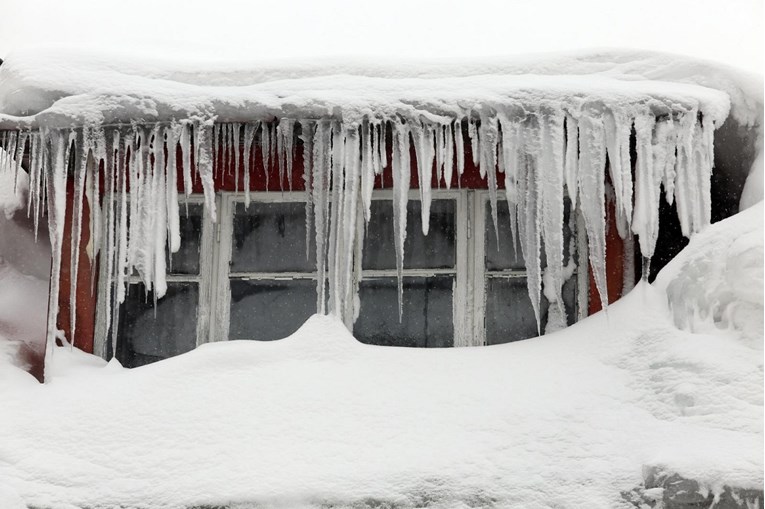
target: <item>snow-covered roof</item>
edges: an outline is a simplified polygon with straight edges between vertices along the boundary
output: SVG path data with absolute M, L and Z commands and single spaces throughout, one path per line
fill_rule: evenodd
M 32 197 L 41 196 L 42 174 L 52 174 L 53 204 L 63 204 L 70 149 L 74 149 L 74 174 L 83 200 L 89 154 L 102 161 L 109 181 L 120 171 L 137 171 L 164 182 L 166 169 L 177 166 L 173 149 L 165 162 L 161 146 L 181 148 L 185 183 L 190 184 L 192 151 L 211 217 L 215 217 L 213 161 L 220 147 L 226 151 L 244 140 L 242 170 L 245 193 L 249 190 L 249 163 L 256 146 L 265 160 L 278 155 L 280 171 L 290 174 L 297 136 L 303 140 L 305 178 L 313 205 L 316 245 L 325 246 L 324 238 L 341 239 L 332 256 L 340 267 L 352 267 L 356 203 L 360 199 L 368 221 L 374 177 L 387 170 L 392 173 L 399 276 L 406 233 L 406 199 L 410 183 L 410 146 L 414 146 L 421 187 L 423 234 L 428 232 L 431 173 L 448 187 L 454 172 L 463 175 L 466 142 L 488 186 L 495 229 L 499 179 L 503 179 L 524 257 L 529 261 L 528 291 L 538 319 L 542 286 L 541 253 L 547 253 L 548 289 L 559 297 L 562 285 L 562 231 L 564 191 L 584 215 L 589 245 L 589 256 L 601 301 L 606 302 L 604 185 L 606 160 L 614 191 L 619 232 L 637 234 L 643 256 L 652 257 L 657 238 L 660 189 L 671 204 L 676 199 L 683 233 L 687 236 L 708 224 L 711 216 L 710 180 L 714 131 L 727 117 L 732 97 L 743 122 L 759 114 L 747 106 L 746 82 L 709 64 L 672 56 L 647 53 L 601 52 L 478 62 L 393 62 L 193 63 L 108 55 L 25 52 L 12 55 L 0 69 L 0 128 L 22 129 L 1 135 L 0 144 L 19 160 L 29 139 Z M 178 250 L 176 186 L 171 171 L 167 194 L 131 178 L 131 195 L 142 197 L 119 214 L 146 218 L 146 225 L 130 220 L 130 246 L 117 246 L 119 236 L 97 237 L 110 258 L 121 249 L 113 280 L 135 269 L 160 297 L 164 294 L 165 249 Z M 330 311 L 344 317 L 353 316 L 353 299 L 347 299 L 350 279 L 336 271 L 329 285 Z M 48 217 L 54 236 L 54 296 L 57 282 L 64 210 L 52 210 L 50 200 Z M 329 200 L 349 200 L 348 212 L 338 217 L 324 217 Z M 317 253 L 318 280 L 322 282 L 327 252 Z M 115 149 L 132 154 L 125 166 L 116 165 Z M 323 309 L 325 287 L 319 284 L 318 308 Z M 313 183 L 331 181 L 332 195 Z M 630 140 L 634 139 L 636 151 L 634 178 Z M 125 191 L 109 185 L 107 195 Z M 132 130 L 113 125 L 130 122 Z M 75 224 L 76 240 L 83 225 Z M 390 129 L 392 144 L 385 143 Z M 156 236 L 145 234 L 159 228 Z
M 463 118 L 471 112 L 508 109 L 565 108 L 571 115 L 584 108 L 610 107 L 616 104 L 649 109 L 658 112 L 700 110 L 718 125 L 728 115 L 729 95 L 736 105 L 744 102 L 744 81 L 714 65 L 682 57 L 642 52 L 609 51 L 463 62 L 443 62 L 326 60 L 311 62 L 238 62 L 220 63 L 164 61 L 158 58 L 29 50 L 11 54 L 0 69 L 0 127 L 29 126 L 69 127 L 73 124 L 217 118 L 223 121 L 263 120 L 272 117 L 315 118 L 331 116 L 349 122 L 362 117 L 420 119 Z

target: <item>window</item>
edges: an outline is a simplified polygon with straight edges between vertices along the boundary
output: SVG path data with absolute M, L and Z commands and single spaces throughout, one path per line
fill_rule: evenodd
M 509 209 L 504 199 L 497 203 L 497 231 L 494 230 L 489 203 L 483 199 L 482 204 L 484 245 L 482 286 L 484 308 L 484 324 L 485 344 L 500 344 L 538 336 L 536 319 L 531 300 L 528 294 L 526 265 L 520 245 L 515 246 L 511 235 Z M 542 292 L 540 306 L 541 331 L 545 332 L 552 321 L 560 322 L 565 319 L 568 326 L 577 320 L 577 272 L 575 267 L 570 277 L 564 284 L 562 294 L 565 317 L 557 310 L 557 321 L 552 315 L 556 310 L 550 310 L 549 303 Z M 563 229 L 564 251 L 564 267 L 572 262 L 572 268 L 576 265 L 577 239 L 574 233 L 576 229 L 576 216 L 570 213 L 570 203 L 567 199 L 564 205 L 564 225 Z M 546 266 L 545 254 L 542 246 L 542 271 Z
M 306 211 L 304 201 L 253 201 L 248 205 L 236 198 L 227 202 L 223 209 L 223 229 L 226 233 L 219 243 L 226 246 L 221 250 L 225 275 L 218 284 L 229 285 L 220 291 L 221 299 L 219 309 L 223 318 L 218 326 L 222 333 L 221 339 L 276 340 L 290 335 L 309 317 L 317 311 L 315 247 L 306 243 Z M 269 197 L 281 198 L 278 194 Z
M 125 367 L 136 367 L 192 350 L 197 346 L 198 308 L 202 284 L 201 257 L 203 238 L 204 211 L 202 203 L 188 203 L 181 208 L 180 227 L 182 242 L 180 250 L 168 257 L 167 291 L 164 297 L 155 302 L 154 291 L 148 291 L 137 275 L 128 276 L 125 301 L 117 311 L 117 341 L 116 357 Z M 111 355 L 111 340 L 105 346 L 107 355 Z
M 393 222 L 393 209 L 391 197 L 379 192 L 371 207 L 371 217 L 366 231 L 362 261 L 362 279 L 359 286 L 360 312 L 353 328 L 355 337 L 365 343 L 383 345 L 433 347 L 454 346 L 453 294 L 457 284 L 457 220 L 458 198 L 445 196 L 432 200 L 428 237 L 422 233 L 421 204 L 418 199 L 409 199 L 407 207 L 407 234 L 404 247 L 403 294 L 401 319 L 399 321 L 398 289 Z
M 203 342 L 247 339 L 268 341 L 290 336 L 317 308 L 314 232 L 306 236 L 305 193 L 252 193 L 252 201 L 245 207 L 243 194 L 222 192 L 218 197 L 219 224 L 204 220 L 202 203 L 188 203 L 188 215 L 181 213 L 182 249 L 170 259 L 167 295 L 155 304 L 136 277 L 131 277 L 126 302 L 120 307 L 117 358 L 127 366 L 136 366 L 188 351 Z M 402 315 L 399 321 L 398 293 L 393 226 L 392 193 L 387 190 L 374 192 L 371 219 L 364 232 L 358 315 L 352 331 L 361 342 L 380 345 L 426 347 L 466 346 L 503 343 L 537 336 L 537 327 L 526 284 L 526 268 L 521 255 L 512 249 L 506 201 L 498 201 L 499 250 L 492 223 L 487 192 L 467 190 L 433 190 L 429 234 L 422 235 L 419 194 L 412 190 L 407 210 L 407 233 L 404 258 Z M 587 274 L 580 266 L 562 288 L 568 324 L 583 316 L 587 295 Z M 566 203 L 565 263 L 586 257 L 586 244 L 577 231 L 584 231 Z M 545 298 L 541 301 L 542 332 L 555 319 Z

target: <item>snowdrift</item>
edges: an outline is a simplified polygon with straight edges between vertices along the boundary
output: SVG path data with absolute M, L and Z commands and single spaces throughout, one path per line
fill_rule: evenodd
M 316 315 L 292 336 L 276 342 L 231 342 L 205 345 L 187 354 L 130 371 L 70 349 L 55 349 L 50 382 L 42 385 L 13 367 L 0 368 L 0 500 L 39 507 L 141 508 L 223 507 L 636 507 L 634 500 L 662 499 L 662 489 L 642 490 L 645 472 L 669 472 L 697 481 L 700 501 L 732 490 L 761 489 L 763 478 L 762 338 L 749 333 L 762 329 L 762 209 L 762 204 L 702 232 L 652 287 L 644 283 L 607 310 L 557 333 L 518 343 L 471 349 L 421 350 L 358 344 L 337 319 Z M 676 328 L 691 307 L 698 316 L 731 316 L 702 331 Z M 728 282 L 753 281 L 730 294 Z M 695 277 L 704 266 L 705 278 Z

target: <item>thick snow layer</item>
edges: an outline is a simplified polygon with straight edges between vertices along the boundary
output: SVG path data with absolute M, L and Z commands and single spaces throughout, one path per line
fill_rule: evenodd
M 643 467 L 655 467 L 700 481 L 702 490 L 720 491 L 725 486 L 759 489 L 763 482 L 763 440 L 762 335 L 756 341 L 735 329 L 679 330 L 672 319 L 678 298 L 694 301 L 713 292 L 728 275 L 705 272 L 695 287 L 683 283 L 700 259 L 741 265 L 738 278 L 762 278 L 762 268 L 748 262 L 752 251 L 762 253 L 762 209 L 728 219 L 699 236 L 654 287 L 643 283 L 612 307 L 565 330 L 521 343 L 469 349 L 426 350 L 370 346 L 356 342 L 338 320 L 316 315 L 289 339 L 264 343 L 241 341 L 207 344 L 187 354 L 131 371 L 64 348 L 54 350 L 50 380 L 43 386 L 3 365 L 0 370 L 0 493 L 17 506 L 19 499 L 34 507 L 132 507 L 161 508 L 242 503 L 243 507 L 429 507 L 629 507 L 619 495 L 643 482 Z M 762 297 L 760 285 L 760 313 L 741 314 L 751 327 L 762 329 Z M 731 230 L 744 239 L 747 249 L 728 247 Z M 753 296 L 736 293 L 731 299 L 752 303 Z
M 70 126 L 73 118 L 81 123 L 218 117 L 222 121 L 254 120 L 272 115 L 308 118 L 340 113 L 345 119 L 378 113 L 389 116 L 414 110 L 449 115 L 456 107 L 461 113 L 482 104 L 517 96 L 521 103 L 575 96 L 594 99 L 657 96 L 671 98 L 703 100 L 707 112 L 719 121 L 727 115 L 727 100 L 698 84 L 727 93 L 734 102 L 734 112 L 750 124 L 757 79 L 716 64 L 665 54 L 623 51 L 584 52 L 464 62 L 379 61 L 372 63 L 354 60 L 305 62 L 242 62 L 232 63 L 164 61 L 160 59 L 55 51 L 25 50 L 10 54 L 0 69 L 0 112 L 7 123 L 28 121 L 49 126 Z
M 666 266 L 657 279 L 656 284 L 666 289 L 673 315 L 678 326 L 695 330 L 705 330 L 710 327 L 730 328 L 740 332 L 747 339 L 755 343 L 762 343 L 763 325 L 761 318 L 763 314 L 763 290 L 765 283 L 763 276 L 763 201 L 736 215 L 736 221 L 724 221 L 713 225 L 691 239 L 689 249 L 685 250 Z

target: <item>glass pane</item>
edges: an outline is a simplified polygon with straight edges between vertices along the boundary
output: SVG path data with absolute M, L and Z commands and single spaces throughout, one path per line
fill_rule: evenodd
M 497 205 L 497 234 L 495 234 L 491 212 L 491 207 L 488 200 L 485 205 L 485 268 L 490 271 L 508 269 L 523 271 L 526 267 L 520 244 L 522 239 L 518 238 L 517 254 L 511 236 L 509 208 L 506 200 L 498 200 Z M 570 252 L 575 249 L 572 222 L 574 218 L 570 213 L 570 202 L 567 197 L 564 201 L 564 220 L 563 224 L 564 246 L 564 263 L 568 262 Z M 542 267 L 546 266 L 546 262 L 543 245 L 541 247 L 541 253 Z M 497 235 L 499 239 L 499 249 L 497 242 Z
M 485 319 L 487 344 L 500 344 L 538 336 L 536 321 L 527 288 L 526 278 L 505 278 L 496 277 L 487 279 Z M 565 309 L 567 326 L 573 324 L 576 320 L 576 275 L 565 283 L 562 290 Z M 541 329 L 543 333 L 547 324 L 549 303 L 543 294 L 540 303 Z
M 403 283 L 403 316 L 399 323 L 397 288 L 397 278 L 381 278 L 362 280 L 360 284 L 360 295 L 361 307 L 359 316 L 353 327 L 354 336 L 364 343 L 380 345 L 419 347 L 440 347 L 453 346 L 452 292 L 454 281 L 454 276 L 434 276 L 432 277 L 405 277 Z
M 285 202 L 273 203 L 253 202 L 246 209 L 244 203 L 237 203 L 233 220 L 233 240 L 230 272 L 315 272 L 315 246 L 311 246 L 308 259 L 306 255 L 306 227 L 305 202 Z
M 198 283 L 185 282 L 181 283 L 169 283 L 166 295 L 157 301 L 155 309 L 151 292 L 147 295 L 143 284 L 129 284 L 125 301 L 120 310 L 117 352 L 117 358 L 125 367 L 136 367 L 188 352 L 196 347 L 196 322 L 198 298 Z
M 182 203 L 179 205 L 180 211 L 180 221 L 179 226 L 181 238 L 181 245 L 179 251 L 170 255 L 168 262 L 168 272 L 174 274 L 199 274 L 199 264 L 201 240 L 201 235 L 203 220 L 203 205 L 196 203 L 187 205 Z M 186 212 L 188 205 L 188 215 Z
M 231 297 L 229 339 L 274 340 L 289 336 L 299 328 L 309 317 L 317 312 L 316 305 L 317 297 L 315 280 L 291 280 L 287 281 L 267 280 L 245 280 L 231 279 Z
M 456 201 L 451 199 L 432 200 L 428 236 L 422 235 L 421 206 L 420 200 L 409 200 L 407 208 L 407 234 L 404 247 L 404 268 L 453 268 L 456 263 Z M 371 207 L 371 216 L 364 241 L 363 268 L 372 270 L 395 269 L 396 263 L 392 200 L 373 200 Z

